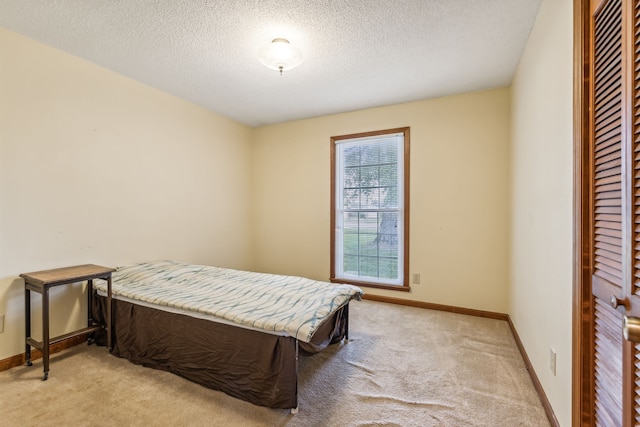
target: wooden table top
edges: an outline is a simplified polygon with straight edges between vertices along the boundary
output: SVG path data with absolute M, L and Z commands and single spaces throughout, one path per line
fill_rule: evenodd
M 89 264 L 60 268 L 20 274 L 20 277 L 24 279 L 28 283 L 44 285 L 51 285 L 59 282 L 84 281 L 92 278 L 107 277 L 116 269 L 99 265 Z

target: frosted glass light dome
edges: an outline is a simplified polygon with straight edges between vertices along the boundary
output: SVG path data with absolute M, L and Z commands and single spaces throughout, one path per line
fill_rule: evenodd
M 304 58 L 302 52 L 296 47 L 290 43 L 287 39 L 281 38 L 272 39 L 272 42 L 259 49 L 257 57 L 262 64 L 271 69 L 279 71 L 282 76 L 283 71 L 288 71 L 295 68 L 301 64 Z

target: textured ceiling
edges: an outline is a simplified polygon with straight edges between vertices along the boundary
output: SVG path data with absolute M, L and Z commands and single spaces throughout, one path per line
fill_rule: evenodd
M 253 127 L 268 124 L 504 86 L 510 83 L 542 0 L 223 0 L 175 1 L 149 0 L 0 0 L 0 26 L 60 49 Z M 301 66 L 281 75 L 257 62 L 256 51 L 277 36 L 287 38 L 302 49 L 306 59 Z

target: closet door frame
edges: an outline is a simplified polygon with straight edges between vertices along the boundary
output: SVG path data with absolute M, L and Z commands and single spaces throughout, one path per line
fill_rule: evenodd
M 591 251 L 590 231 L 591 217 L 591 203 L 589 195 L 590 183 L 589 130 L 590 73 L 589 57 L 590 21 L 591 17 L 590 2 L 586 0 L 574 0 L 574 128 L 574 169 L 573 212 L 574 221 L 573 270 L 573 305 L 572 406 L 572 426 L 593 425 L 594 404 L 593 387 L 593 353 L 582 349 L 593 348 L 594 338 L 591 332 L 593 328 L 593 303 L 591 293 L 591 269 L 587 267 L 590 263 Z

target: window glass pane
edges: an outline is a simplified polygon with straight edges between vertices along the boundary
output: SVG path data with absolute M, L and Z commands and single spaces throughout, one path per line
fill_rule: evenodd
M 348 275 L 357 276 L 358 274 L 358 256 L 350 255 L 346 255 L 345 253 L 344 258 L 344 273 Z
M 387 279 L 393 279 L 397 278 L 397 259 L 391 258 L 379 258 L 379 277 Z
M 361 145 L 361 154 L 360 165 L 374 165 L 379 163 L 380 153 L 380 148 L 378 144 L 373 143 L 371 144 Z
M 360 255 L 367 256 L 378 256 L 378 251 L 377 244 L 375 240 L 377 236 L 374 234 L 359 234 L 359 243 Z
M 358 255 L 358 237 L 359 233 L 358 224 L 358 213 L 345 213 L 344 216 L 343 238 L 343 253 L 346 255 Z
M 393 208 L 397 209 L 399 207 L 398 198 L 398 194 L 397 187 L 384 187 L 380 189 L 381 196 L 380 197 L 381 201 L 380 208 Z
M 379 188 L 364 188 L 361 190 L 360 205 L 360 209 L 376 209 L 380 207 L 380 193 Z
M 361 255 L 373 256 L 377 256 L 377 242 L 376 244 L 378 222 L 377 219 L 377 213 L 361 213 L 361 217 L 359 231 L 359 246 Z
M 383 212 L 379 214 L 380 221 L 379 222 L 378 236 L 378 240 L 387 244 L 393 244 L 397 245 L 398 241 L 398 213 L 394 212 Z
M 378 220 L 378 214 L 375 212 L 361 212 L 359 215 L 359 232 L 362 234 L 367 234 L 375 236 L 377 234 Z
M 361 256 L 359 259 L 359 276 L 363 276 L 369 278 L 378 278 L 378 265 L 377 267 L 378 258 L 373 256 Z
M 360 165 L 360 147 L 356 146 L 351 147 L 346 147 L 344 150 L 344 163 L 345 167 L 356 166 Z
M 397 185 L 397 166 L 394 162 L 394 164 L 384 164 L 380 165 L 379 176 L 379 182 L 381 186 L 393 186 Z
M 356 188 L 360 186 L 360 167 L 345 167 L 344 172 L 344 177 L 343 188 Z
M 344 189 L 344 195 L 343 204 L 345 209 L 360 209 L 360 189 Z
M 385 142 L 380 144 L 380 159 L 379 163 L 383 164 L 388 163 L 397 163 L 398 159 L 398 148 L 396 142 Z
M 379 168 L 376 164 L 371 166 L 362 166 L 360 169 L 360 187 L 367 188 L 375 187 L 379 186 Z

